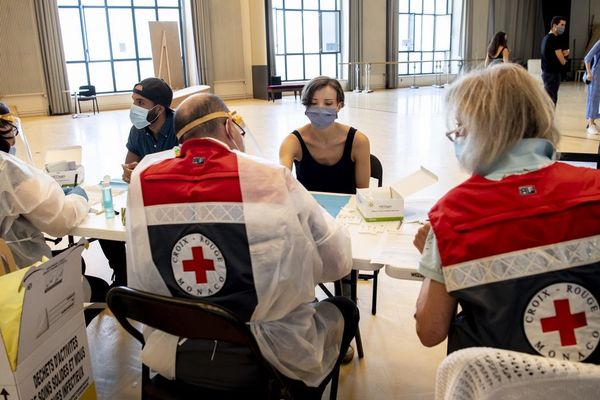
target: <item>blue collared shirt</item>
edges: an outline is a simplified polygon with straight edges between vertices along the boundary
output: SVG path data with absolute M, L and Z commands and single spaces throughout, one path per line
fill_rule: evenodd
M 508 176 L 527 173 L 543 168 L 553 163 L 555 158 L 555 150 L 552 144 L 544 139 L 523 139 L 516 145 L 497 159 L 483 176 L 487 179 L 492 180 L 500 180 Z M 418 270 L 423 276 L 444 284 L 444 279 L 441 267 L 441 259 L 437 245 L 437 241 L 431 229 L 426 240 Z
M 174 119 L 173 112 L 167 112 L 166 119 L 156 138 L 148 128 L 138 129 L 132 125 L 126 146 L 128 150 L 141 158 L 149 154 L 171 149 L 174 147 L 179 145 L 178 140 L 175 135 L 174 126 Z

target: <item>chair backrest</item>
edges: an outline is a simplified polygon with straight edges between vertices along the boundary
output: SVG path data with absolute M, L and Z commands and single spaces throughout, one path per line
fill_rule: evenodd
M 83 85 L 79 87 L 79 96 L 86 96 L 84 97 L 95 96 L 96 94 L 96 90 L 94 85 Z
M 377 179 L 378 181 L 378 186 L 380 187 L 382 186 L 383 178 L 383 169 L 382 165 L 380 161 L 375 155 L 371 154 L 370 157 L 371 177 Z
M 0 277 L 6 273 L 15 272 L 17 269 L 12 252 L 4 240 L 0 238 Z
M 528 399 L 570 399 L 597 398 L 600 391 L 600 366 L 556 359 L 500 349 L 481 347 L 473 347 L 451 353 L 440 365 L 437 371 L 435 400 L 460 400 L 511 399 L 517 398 Z
M 194 340 L 217 340 L 248 347 L 267 374 L 275 379 L 284 387 L 280 374 L 262 355 L 258 346 L 248 326 L 229 311 L 223 307 L 198 300 L 191 301 L 186 299 L 161 296 L 126 287 L 115 287 L 108 292 L 107 299 L 108 306 L 122 326 L 144 346 L 145 342 L 141 331 L 135 328 L 128 319 L 134 320 L 169 334 Z M 142 381 L 147 381 L 145 376 Z

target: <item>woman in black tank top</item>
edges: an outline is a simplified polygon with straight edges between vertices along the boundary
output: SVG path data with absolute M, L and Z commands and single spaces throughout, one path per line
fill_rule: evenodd
M 357 188 L 365 188 L 369 186 L 370 172 L 370 146 L 368 138 L 362 133 L 353 128 L 335 121 L 338 111 L 343 107 L 344 93 L 338 81 L 327 77 L 316 77 L 304 87 L 301 98 L 306 108 L 306 114 L 311 122 L 288 135 L 282 144 L 279 152 L 281 164 L 291 169 L 295 166 L 297 179 L 310 191 L 316 191 L 355 194 Z
M 485 66 L 491 65 L 495 64 L 499 62 L 509 62 L 509 54 L 510 52 L 507 46 L 506 32 L 498 31 L 490 42 L 488 46 L 486 58 L 485 62 Z

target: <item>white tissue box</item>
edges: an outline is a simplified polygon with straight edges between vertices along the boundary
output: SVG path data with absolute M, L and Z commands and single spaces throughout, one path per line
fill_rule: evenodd
M 404 201 L 406 197 L 438 181 L 437 176 L 422 166 L 419 170 L 402 179 L 389 187 L 384 187 L 357 189 L 356 202 L 358 211 L 366 221 L 370 222 L 379 221 L 387 221 L 402 220 L 404 215 Z
M 58 182 L 61 187 L 68 187 L 77 186 L 83 183 L 84 179 L 84 169 L 83 165 L 79 165 L 73 170 L 63 170 L 47 172 L 48 174 Z

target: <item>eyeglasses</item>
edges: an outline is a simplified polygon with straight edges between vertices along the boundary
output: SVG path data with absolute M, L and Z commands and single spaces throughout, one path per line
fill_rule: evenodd
M 464 127 L 460 125 L 456 125 L 458 126 L 454 129 L 450 131 L 446 132 L 446 137 L 452 142 L 456 142 L 459 138 L 464 137 L 466 136 L 464 131 Z
M 240 134 L 243 138 L 246 134 L 246 133 L 244 129 L 236 122 L 233 119 L 232 121 L 240 130 Z
M 7 130 L 0 130 L 0 136 L 4 139 L 12 139 L 16 137 L 19 133 L 18 128 L 14 125 L 10 123 L 6 123 L 5 127 L 9 127 L 11 129 Z

